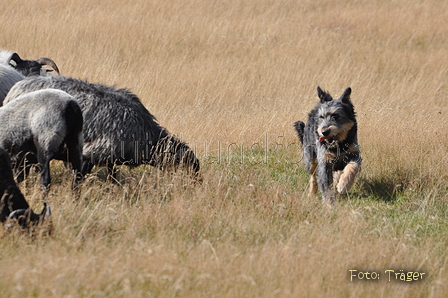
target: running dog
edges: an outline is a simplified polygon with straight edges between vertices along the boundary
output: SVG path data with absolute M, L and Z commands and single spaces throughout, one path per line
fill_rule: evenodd
M 301 120 L 294 123 L 299 139 L 302 144 L 304 159 L 306 165 L 306 169 L 310 175 L 310 194 L 316 194 L 318 186 L 322 194 L 324 203 L 331 205 L 335 203 L 336 197 L 336 191 L 342 194 L 346 194 L 354 182 L 356 175 L 360 172 L 362 159 L 360 153 L 357 138 L 357 124 L 353 105 L 350 100 L 351 88 L 347 88 L 339 99 L 333 99 L 330 94 L 317 87 L 318 96 L 320 100 L 309 114 L 306 126 Z

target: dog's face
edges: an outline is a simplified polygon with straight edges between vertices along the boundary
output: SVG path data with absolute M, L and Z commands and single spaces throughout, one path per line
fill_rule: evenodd
M 318 93 L 320 100 L 317 110 L 317 132 L 319 136 L 319 142 L 325 142 L 331 146 L 346 139 L 348 133 L 355 123 L 355 117 L 352 104 L 350 101 L 351 88 L 347 88 L 344 93 L 339 99 L 335 100 L 331 97 L 331 95 L 323 91 L 318 86 Z

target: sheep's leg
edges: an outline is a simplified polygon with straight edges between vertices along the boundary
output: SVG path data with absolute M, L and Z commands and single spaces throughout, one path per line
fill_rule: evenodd
M 29 166 L 27 167 L 25 160 L 25 153 L 24 155 L 22 151 L 21 153 L 17 154 L 17 156 L 13 162 L 12 160 L 12 165 L 15 173 L 16 175 L 16 179 L 17 183 L 21 183 L 29 173 Z
M 112 177 L 112 181 L 113 183 L 118 182 L 117 177 L 117 169 L 115 163 L 109 163 L 107 164 L 108 172 L 108 176 Z
M 87 174 L 91 173 L 91 171 L 94 165 L 93 163 L 86 159 L 82 161 L 82 167 L 81 172 L 84 177 Z
M 41 184 L 45 187 L 43 188 L 48 189 L 51 182 L 50 171 L 50 161 L 51 159 L 48 152 L 41 151 L 38 147 L 37 152 L 37 156 L 38 162 L 41 172 Z
M 41 168 L 42 168 L 41 175 L 41 183 L 44 187 L 48 189 L 51 182 L 49 163 L 49 160 L 45 160 L 47 161 L 41 162 L 38 163 L 42 165 Z
M 28 176 L 29 170 L 25 165 L 21 163 L 15 170 L 16 174 L 16 179 L 17 183 L 20 183 L 25 180 L 25 173 L 26 171 L 26 176 Z
M 73 188 L 76 189 L 77 187 L 78 182 L 82 180 L 83 176 L 83 171 L 84 165 L 82 162 L 82 153 L 79 149 L 78 142 L 72 142 L 69 138 L 66 142 L 68 149 L 68 157 L 69 161 L 71 164 L 74 171 L 75 177 L 73 184 Z
M 83 167 L 79 153 L 73 152 L 73 150 L 69 150 L 69 160 L 72 165 L 73 171 L 74 171 L 74 175 L 73 186 L 72 187 L 75 191 L 78 187 L 78 183 L 82 180 L 84 176 L 82 173 L 82 167 Z

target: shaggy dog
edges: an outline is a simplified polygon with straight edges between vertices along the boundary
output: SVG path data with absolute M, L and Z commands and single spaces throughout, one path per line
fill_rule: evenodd
M 320 100 L 311 112 L 309 113 L 306 125 L 301 121 L 295 122 L 294 126 L 298 134 L 299 139 L 302 144 L 304 159 L 307 170 L 311 176 L 310 181 L 310 194 L 316 194 L 319 186 L 325 203 L 334 204 L 336 196 L 336 190 L 342 194 L 346 194 L 354 182 L 356 176 L 360 171 L 362 159 L 360 153 L 357 138 L 357 124 L 353 105 L 350 100 L 351 88 L 347 88 L 339 99 L 335 100 L 330 94 L 317 87 L 318 96 Z

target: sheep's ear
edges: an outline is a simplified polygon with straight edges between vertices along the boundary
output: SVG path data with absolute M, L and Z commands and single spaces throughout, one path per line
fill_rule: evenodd
M 342 96 L 338 99 L 342 102 L 345 103 L 350 103 L 350 99 L 351 91 L 352 91 L 350 87 L 348 87 L 344 92 Z
M 333 100 L 333 99 L 330 94 L 324 91 L 320 88 L 320 86 L 317 87 L 318 97 L 320 98 L 320 102 L 322 103 L 326 103 L 325 102 Z
M 9 64 L 14 67 L 17 67 L 18 63 L 19 64 L 23 61 L 17 53 L 13 53 L 13 55 L 12 53 L 8 60 L 8 64 Z

